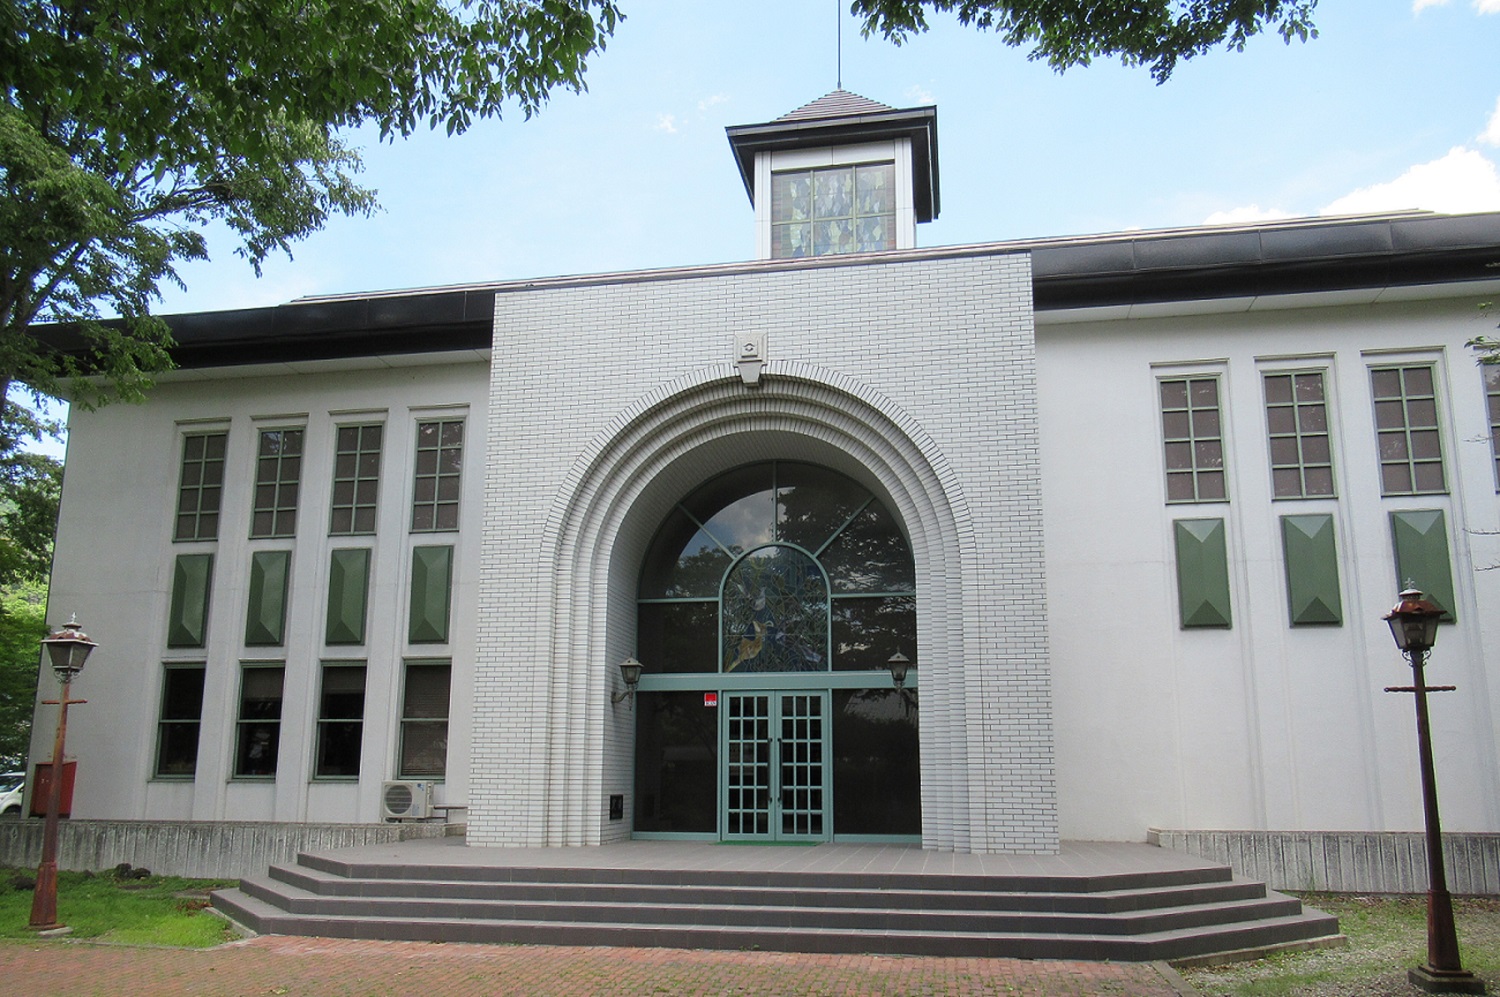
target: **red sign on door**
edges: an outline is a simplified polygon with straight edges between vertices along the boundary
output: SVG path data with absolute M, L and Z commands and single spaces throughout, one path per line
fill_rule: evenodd
M 703 704 L 705 708 L 716 708 L 718 704 L 718 696 L 717 692 L 705 692 L 703 699 Z

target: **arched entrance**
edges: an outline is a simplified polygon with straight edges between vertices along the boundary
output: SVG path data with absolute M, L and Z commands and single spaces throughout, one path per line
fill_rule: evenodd
M 810 463 L 769 459 L 721 473 L 682 496 L 662 521 L 643 558 L 637 597 L 637 657 L 646 665 L 637 705 L 634 829 L 636 837 L 691 836 L 743 841 L 916 840 L 921 831 L 916 672 L 903 690 L 892 688 L 888 659 L 916 652 L 916 571 L 906 532 L 878 496 L 848 476 Z

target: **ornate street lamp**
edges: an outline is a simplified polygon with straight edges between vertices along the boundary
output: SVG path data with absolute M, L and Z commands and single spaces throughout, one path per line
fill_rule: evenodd
M 1408 687 L 1387 687 L 1385 691 L 1414 693 L 1425 821 L 1429 877 L 1428 906 L 1428 962 L 1408 971 L 1409 982 L 1427 992 L 1485 993 L 1484 983 L 1461 966 L 1451 899 L 1446 883 L 1427 702 L 1427 691 L 1452 691 L 1452 686 L 1429 687 L 1424 680 L 1424 658 L 1434 645 L 1443 610 L 1422 598 L 1422 593 L 1412 587 L 1400 593 L 1400 601 L 1385 618 L 1398 647 L 1411 662 L 1414 684 Z
M 64 752 L 68 707 L 87 701 L 70 699 L 70 686 L 97 644 L 89 639 L 75 619 L 40 642 L 46 648 L 53 669 L 61 685 L 59 700 L 42 702 L 59 708 L 50 773 L 41 862 L 38 868 L 29 924 L 31 929 L 44 932 L 64 928 L 57 920 L 57 842 L 63 778 Z

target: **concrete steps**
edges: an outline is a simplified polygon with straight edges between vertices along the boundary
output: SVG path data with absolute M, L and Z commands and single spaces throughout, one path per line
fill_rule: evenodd
M 943 875 L 867 872 L 541 867 L 344 860 L 330 855 L 301 855 L 295 865 L 278 867 L 213 896 L 216 908 L 256 931 L 294 935 L 472 942 L 700 948 L 1142 961 L 1294 945 L 1338 935 L 1337 920 L 1233 875 L 1223 866 L 1081 875 Z

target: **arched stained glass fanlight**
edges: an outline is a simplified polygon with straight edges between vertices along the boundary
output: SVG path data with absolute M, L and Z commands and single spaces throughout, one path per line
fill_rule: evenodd
M 875 495 L 850 478 L 811 464 L 768 462 L 739 468 L 705 483 L 681 502 L 665 519 L 644 561 L 639 593 L 638 657 L 652 672 L 713 672 L 734 673 L 885 669 L 892 654 L 915 647 L 914 567 L 910 549 L 900 525 Z
M 790 545 L 766 545 L 742 557 L 726 575 L 721 600 L 723 672 L 755 672 L 828 671 L 829 602 L 827 582 L 818 563 L 804 551 Z

